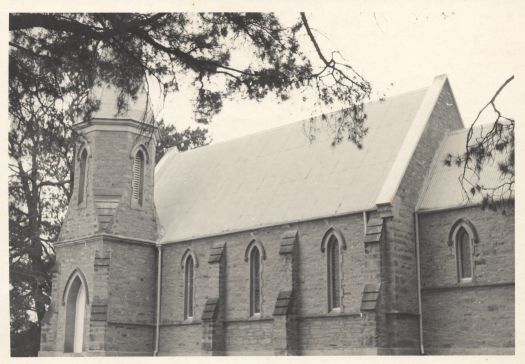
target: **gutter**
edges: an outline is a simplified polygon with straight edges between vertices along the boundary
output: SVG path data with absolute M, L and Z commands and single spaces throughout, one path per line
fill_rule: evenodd
M 157 243 L 164 246 L 192 241 L 193 240 L 204 239 L 212 237 L 222 237 L 243 232 L 247 232 L 285 226 L 287 225 L 306 222 L 311 222 L 326 219 L 354 215 L 362 215 L 363 212 L 372 212 L 377 210 L 377 205 L 373 205 L 375 206 L 372 208 L 361 209 L 357 210 L 326 215 L 319 216 L 305 219 L 297 219 L 284 221 L 276 223 L 269 223 L 265 225 L 262 225 L 246 227 L 219 232 L 199 235 L 188 236 L 174 240 L 165 240 L 159 239 Z M 390 205 L 390 201 L 386 204 Z
M 414 212 L 415 234 L 416 261 L 417 275 L 417 286 L 418 302 L 419 324 L 419 332 L 420 352 L 421 356 L 425 354 L 424 348 L 423 335 L 423 322 L 422 309 L 421 286 L 421 275 L 420 252 L 419 227 L 419 223 L 418 212 L 416 211 Z
M 157 259 L 157 277 L 156 282 L 157 280 L 156 295 L 156 311 L 155 318 L 156 316 L 155 329 L 155 339 L 153 356 L 158 356 L 159 349 L 160 333 L 160 316 L 161 284 L 162 259 L 162 246 L 157 244 L 157 252 L 158 250 Z

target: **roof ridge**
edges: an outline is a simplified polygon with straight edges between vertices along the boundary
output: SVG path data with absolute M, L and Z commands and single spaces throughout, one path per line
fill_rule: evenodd
M 225 143 L 237 141 L 246 138 L 267 133 L 273 132 L 282 128 L 289 127 L 295 124 L 322 117 L 322 115 L 326 115 L 326 116 L 340 112 L 349 108 L 342 108 L 340 109 L 326 112 L 326 113 L 317 114 L 308 118 L 299 119 L 288 123 L 279 125 L 266 129 L 261 130 L 251 133 L 239 136 L 234 137 L 230 139 L 223 140 L 213 143 L 213 140 L 209 143 L 205 145 L 195 148 L 184 151 L 173 150 L 169 149 L 165 156 L 167 157 L 168 154 L 187 154 L 193 151 L 208 149 L 211 147 L 223 144 Z M 428 87 L 423 87 L 409 91 L 408 91 L 384 98 L 380 98 L 366 102 L 364 105 L 369 105 L 377 103 L 383 103 L 388 100 L 393 99 L 399 97 L 406 96 L 410 94 L 421 92 L 428 89 Z

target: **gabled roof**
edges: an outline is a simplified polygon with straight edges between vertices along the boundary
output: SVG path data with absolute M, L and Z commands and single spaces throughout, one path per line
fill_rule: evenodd
M 155 175 L 155 202 L 160 224 L 160 242 L 174 242 L 221 234 L 375 209 L 376 204 L 394 195 L 446 79 L 440 75 L 430 87 L 365 105 L 367 134 L 363 141 L 363 148 L 359 149 L 350 141 L 331 146 L 332 136 L 326 123 L 317 118 L 315 124 L 319 129 L 314 142 L 310 142 L 304 130 L 309 121 L 295 123 L 225 142 L 213 144 L 183 153 L 171 150 L 157 165 Z M 338 112 L 330 115 L 330 121 L 337 117 Z
M 439 210 L 473 205 L 481 203 L 482 199 L 481 194 L 477 193 L 473 196 L 467 191 L 464 192 L 459 179 L 463 172 L 463 168 L 456 165 L 449 166 L 445 165 L 445 160 L 450 153 L 453 157 L 465 153 L 468 129 L 462 129 L 450 132 L 442 141 L 433 161 L 433 165 L 417 207 L 417 211 Z M 479 177 L 479 184 L 489 188 L 499 186 L 502 182 L 498 166 L 498 161 L 501 160 L 502 154 L 498 154 L 494 160 L 484 164 Z M 473 141 L 488 130 L 493 125 L 481 125 L 474 128 L 473 135 Z M 466 176 L 470 181 L 477 181 L 472 172 L 467 171 Z M 468 190 L 469 186 L 465 184 L 465 188 Z

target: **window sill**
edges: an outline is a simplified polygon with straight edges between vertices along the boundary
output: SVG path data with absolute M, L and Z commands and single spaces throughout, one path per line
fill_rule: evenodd
M 253 324 L 257 323 L 268 322 L 272 322 L 274 321 L 274 317 L 262 317 L 254 319 L 255 318 L 251 317 L 249 318 L 234 318 L 226 320 L 223 320 L 223 323 L 227 324 L 238 323 L 253 323 Z
M 456 283 L 459 285 L 465 285 L 463 284 L 469 285 L 473 284 L 473 279 L 471 278 L 462 278 Z
M 179 326 L 183 326 L 200 325 L 202 322 L 198 320 L 194 319 L 190 320 L 170 322 L 161 322 L 160 325 L 162 327 Z
M 258 313 L 254 314 L 249 317 L 248 318 L 249 321 L 255 321 L 264 319 L 261 313 Z
M 133 199 L 132 199 L 130 207 L 134 210 L 143 210 L 144 208 L 144 203 L 143 201 L 142 205 L 137 201 Z
M 459 283 L 454 284 L 450 285 L 434 286 L 421 287 L 423 292 L 427 292 L 447 290 L 464 289 L 472 289 L 490 287 L 508 286 L 512 286 L 515 284 L 514 281 L 503 281 L 499 282 L 465 282 L 461 284 Z
M 350 318 L 354 317 L 356 318 L 361 316 L 363 312 L 349 312 L 345 313 L 343 312 L 339 312 L 341 313 L 333 314 L 330 313 L 314 315 L 316 314 L 311 315 L 307 315 L 297 316 L 297 319 L 302 320 L 323 319 L 335 319 Z

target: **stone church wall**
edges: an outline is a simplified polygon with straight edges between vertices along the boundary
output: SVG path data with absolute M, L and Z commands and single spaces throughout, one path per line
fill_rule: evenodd
M 484 211 L 478 206 L 468 208 L 421 214 L 419 218 L 420 226 L 420 233 L 424 337 L 425 349 L 428 354 L 479 354 L 514 353 L 515 306 L 514 289 L 514 208 L 508 207 L 505 216 L 500 212 Z M 473 244 L 473 282 L 458 283 L 455 250 L 448 243 L 449 233 L 453 225 L 458 219 L 468 219 L 476 230 L 479 241 Z
M 113 241 L 105 244 L 107 252 L 110 256 L 108 302 L 108 328 L 106 336 L 106 351 L 136 352 L 151 354 L 154 349 L 156 278 L 156 248 L 151 246 Z
M 237 321 L 230 321 L 226 323 L 225 337 L 225 341 L 228 355 L 274 355 L 272 341 L 272 336 L 273 320 L 269 318 L 268 319 L 254 320 L 249 320 L 245 319 Z
M 293 284 L 293 317 L 295 324 L 291 330 L 288 339 L 291 353 L 299 354 L 307 349 L 319 353 L 336 349 L 342 352 L 364 352 L 374 345 L 375 327 L 374 319 L 361 318 L 360 308 L 364 283 L 377 283 L 379 279 L 379 255 L 376 248 L 365 249 L 363 214 L 358 214 L 274 227 L 166 245 L 163 249 L 160 354 L 167 355 L 202 354 L 201 342 L 203 333 L 201 317 L 206 301 L 213 292 L 218 292 L 218 287 L 210 286 L 221 284 L 213 267 L 208 261 L 212 245 L 225 243 L 224 254 L 225 273 L 223 278 L 224 326 L 225 354 L 248 354 L 269 355 L 274 353 L 277 333 L 275 323 L 277 319 L 273 314 L 279 292 L 286 289 L 286 284 Z M 346 243 L 346 250 L 342 250 L 342 312 L 338 314 L 328 313 L 327 290 L 326 253 L 321 252 L 321 244 L 324 234 L 332 227 L 339 229 L 343 235 Z M 253 239 L 258 239 L 263 245 L 266 258 L 262 260 L 262 306 L 260 318 L 249 317 L 249 263 L 245 259 L 246 249 Z M 194 253 L 198 262 L 195 272 L 195 318 L 190 322 L 184 322 L 184 273 L 181 260 L 188 248 Z M 298 230 L 298 235 L 292 271 L 285 269 L 285 257 L 279 254 L 282 235 L 289 230 Z M 368 340 L 363 340 L 363 327 L 367 327 Z

